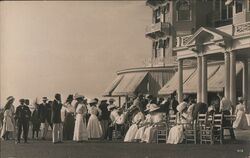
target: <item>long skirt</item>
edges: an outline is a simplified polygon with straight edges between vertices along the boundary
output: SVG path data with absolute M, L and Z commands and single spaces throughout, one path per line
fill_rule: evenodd
M 183 127 L 182 125 L 177 125 L 173 127 L 172 127 L 169 132 L 168 138 L 166 143 L 169 144 L 177 144 L 182 142 L 184 138 L 184 134 Z
M 152 126 L 150 126 L 146 128 L 143 135 L 141 140 L 144 142 L 148 143 L 152 143 L 152 142 L 156 141 L 156 134 L 157 128 Z
M 142 126 L 144 127 L 140 127 L 136 133 L 135 138 L 137 140 L 142 140 L 143 135 L 146 128 L 146 126 Z
M 88 138 L 93 139 L 101 138 L 102 136 L 102 129 L 99 121 L 96 115 L 91 115 L 88 121 L 87 129 L 88 133 Z
M 85 121 L 82 114 L 78 114 L 77 113 L 75 122 L 74 133 L 73 140 L 75 141 L 79 141 L 88 140 L 88 135 Z
M 75 121 L 74 117 L 72 113 L 67 113 L 64 121 L 63 128 L 63 136 L 64 140 L 71 140 L 73 139 L 74 131 Z
M 236 115 L 236 119 L 233 123 L 233 128 L 240 129 L 248 129 L 248 125 L 246 116 L 244 111 L 238 111 Z
M 14 130 L 14 125 L 11 119 L 12 118 L 7 117 L 4 121 L 3 119 L 3 126 L 1 132 L 1 137 L 3 137 L 4 136 L 6 132 L 13 132 Z
M 136 124 L 132 124 L 128 130 L 125 136 L 124 141 L 125 142 L 132 142 L 135 138 L 135 136 L 138 130 L 138 128 Z

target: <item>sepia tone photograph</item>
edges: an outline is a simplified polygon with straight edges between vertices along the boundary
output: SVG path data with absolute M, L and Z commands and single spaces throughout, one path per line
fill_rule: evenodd
M 250 158 L 250 0 L 131 0 L 47 1 L 8 1 L 0 1 L 0 158 L 7 158 Z

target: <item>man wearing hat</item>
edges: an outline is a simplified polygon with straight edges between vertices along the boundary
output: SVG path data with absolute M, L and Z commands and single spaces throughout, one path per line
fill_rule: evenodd
M 16 110 L 16 114 L 15 119 L 17 123 L 18 130 L 17 135 L 17 139 L 16 143 L 20 143 L 20 139 L 22 131 L 23 129 L 23 134 L 24 142 L 27 143 L 28 131 L 30 118 L 31 116 L 31 112 L 29 108 L 25 105 L 25 101 L 24 99 L 20 99 L 20 104 L 22 104 L 18 106 Z
M 47 100 L 47 97 L 43 97 L 42 100 L 43 103 L 39 105 L 38 112 L 41 123 L 41 128 L 42 140 L 46 140 L 45 139 L 47 135 L 48 129 L 49 124 L 52 128 L 51 121 L 51 107 L 47 102 L 48 98 Z
M 108 128 L 109 120 L 110 112 L 107 107 L 108 107 L 108 105 L 107 100 L 102 100 L 99 106 L 99 108 L 101 111 L 100 121 L 102 128 L 103 134 L 102 139 L 107 139 L 108 136 L 107 131 L 108 133 Z
M 55 93 L 55 98 L 52 105 L 52 109 L 51 122 L 53 123 L 52 140 L 54 144 L 58 143 L 62 143 L 63 133 L 63 129 L 61 117 L 61 111 L 62 105 L 61 100 L 61 96 L 58 92 L 56 95 Z

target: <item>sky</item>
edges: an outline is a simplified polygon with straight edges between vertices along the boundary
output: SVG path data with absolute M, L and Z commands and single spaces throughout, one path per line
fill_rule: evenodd
M 16 99 L 27 98 L 32 100 L 38 97 L 47 96 L 52 100 L 55 93 L 61 93 L 64 98 L 69 94 L 74 94 L 77 92 L 88 97 L 100 97 L 104 91 L 116 76 L 116 71 L 124 69 L 143 66 L 144 59 L 149 58 L 151 54 L 151 41 L 145 37 L 145 27 L 151 23 L 151 9 L 145 5 L 145 1 L 101 1 L 97 2 L 83 1 L 64 1 L 60 2 L 56 1 L 26 1 L 22 2 L 0 1 L 0 34 L 1 98 L 0 105 L 5 104 L 7 96 L 13 95 Z

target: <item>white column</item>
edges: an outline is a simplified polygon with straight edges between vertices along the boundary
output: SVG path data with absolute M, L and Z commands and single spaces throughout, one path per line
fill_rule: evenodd
M 233 104 L 233 108 L 234 107 L 236 106 L 236 59 L 235 52 L 230 52 L 230 99 Z
M 243 66 L 243 80 L 242 84 L 243 82 L 242 87 L 242 91 L 243 97 L 246 101 L 245 103 L 247 106 L 248 94 L 248 85 L 249 87 L 248 82 L 248 61 L 247 59 L 243 61 L 242 60 Z
M 207 93 L 208 95 L 207 89 L 208 91 L 207 86 L 207 61 L 206 56 L 202 56 L 202 102 L 207 104 Z
M 197 83 L 197 102 L 201 102 L 202 100 L 202 58 L 203 57 L 199 56 L 197 58 L 197 72 L 198 76 Z
M 178 62 L 178 81 L 179 79 L 178 88 L 178 93 L 177 91 L 178 95 L 178 101 L 179 103 L 183 101 L 183 60 L 179 59 Z
M 229 72 L 230 68 L 230 57 L 228 52 L 226 52 L 224 53 L 225 67 L 225 77 L 224 88 L 225 86 L 224 93 L 225 93 L 224 96 L 229 99 L 230 97 L 230 87 L 229 89 L 230 85 L 230 70 Z M 222 73 L 221 75 L 223 75 Z

